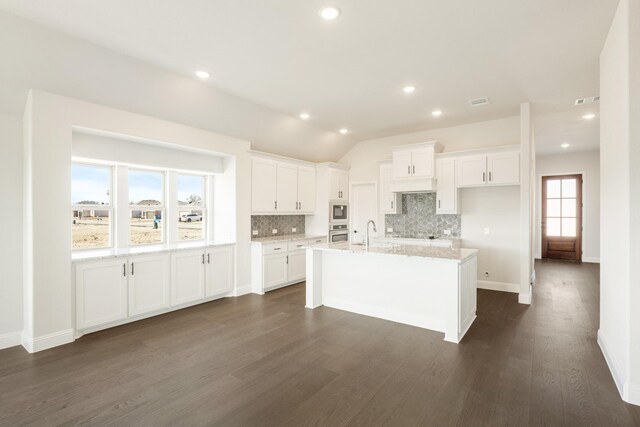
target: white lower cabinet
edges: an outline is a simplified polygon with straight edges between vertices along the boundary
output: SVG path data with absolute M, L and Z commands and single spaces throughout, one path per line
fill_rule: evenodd
M 114 260 L 87 262 L 78 265 L 76 269 L 76 321 L 78 330 L 124 319 L 127 317 L 127 260 Z
M 287 276 L 288 281 L 292 282 L 297 281 L 304 281 L 306 278 L 306 250 L 296 250 L 298 251 L 289 252 L 287 262 Z
M 263 262 L 263 285 L 265 290 L 267 290 L 281 285 L 287 283 L 288 268 L 287 261 L 288 256 L 285 252 L 281 254 L 265 255 Z
M 171 306 L 175 306 L 196 301 L 204 298 L 205 272 L 205 266 L 204 259 L 205 255 L 203 250 L 196 250 L 192 251 L 182 251 L 172 254 Z
M 206 264 L 205 275 L 206 279 L 205 294 L 206 298 L 222 295 L 231 292 L 233 288 L 234 278 L 234 258 L 232 248 L 228 247 L 221 247 L 219 248 L 211 248 L 206 251 Z
M 76 327 L 78 331 L 97 330 L 172 310 L 172 307 L 198 303 L 229 295 L 234 290 L 235 276 L 234 247 L 229 245 L 197 249 L 179 250 L 154 254 L 135 255 L 91 261 L 77 261 L 75 267 L 76 303 Z
M 129 258 L 129 277 L 128 281 L 129 297 L 129 316 L 134 316 L 162 309 L 168 308 L 170 303 L 170 256 L 167 254 L 159 255 L 148 255 Z

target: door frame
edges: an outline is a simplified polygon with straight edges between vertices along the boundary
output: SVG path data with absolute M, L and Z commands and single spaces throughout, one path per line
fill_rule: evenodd
M 378 230 L 380 230 L 380 226 L 379 222 L 380 217 L 379 200 L 378 185 L 378 181 L 358 181 L 350 182 L 349 187 L 349 216 L 348 220 L 349 228 L 349 241 L 351 241 L 351 236 L 353 231 L 354 223 L 353 209 L 354 199 L 354 187 L 362 186 L 367 185 L 373 185 L 375 193 L 375 211 L 376 225 Z M 379 231 L 373 235 L 377 236 L 380 231 Z M 382 225 L 384 229 L 384 224 L 382 224 Z
M 587 173 L 586 171 L 571 171 L 565 172 L 544 173 L 538 174 L 539 195 L 535 195 L 539 203 L 539 207 L 537 211 L 536 226 L 540 237 L 535 258 L 539 259 L 543 259 L 543 232 L 542 228 L 543 210 L 545 204 L 543 198 L 543 182 L 545 177 L 567 176 L 576 175 L 581 175 L 582 179 L 581 192 L 581 201 L 582 205 L 580 209 L 580 223 L 581 229 L 579 246 L 580 250 L 580 262 L 585 262 L 584 257 L 584 253 L 585 241 L 587 241 L 588 234 L 585 226 L 586 218 L 587 194 L 586 196 Z

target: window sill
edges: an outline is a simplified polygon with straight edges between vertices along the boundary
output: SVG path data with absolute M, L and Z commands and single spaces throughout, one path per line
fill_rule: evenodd
M 149 245 L 118 249 L 111 248 L 107 249 L 100 249 L 77 251 L 72 252 L 71 258 L 72 262 L 94 260 L 151 254 L 183 250 L 205 248 L 210 247 L 232 245 L 236 242 L 210 241 L 201 240 L 196 242 L 186 242 L 170 244 Z

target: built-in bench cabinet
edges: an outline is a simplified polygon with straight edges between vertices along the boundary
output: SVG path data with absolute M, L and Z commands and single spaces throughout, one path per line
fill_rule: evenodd
M 252 211 L 253 215 L 277 214 L 313 214 L 316 209 L 316 170 L 315 165 L 276 160 L 265 155 L 255 155 L 252 159 Z
M 113 257 L 75 262 L 76 316 L 76 330 L 81 331 L 93 331 L 199 303 L 231 295 L 234 288 L 234 245 L 226 245 L 194 249 L 180 249 L 166 252 Z
M 251 250 L 252 254 L 252 292 L 259 294 L 306 280 L 306 262 L 305 247 L 326 242 L 328 238 L 323 237 L 308 238 L 304 237 L 298 238 L 294 237 L 290 240 L 277 242 L 253 242 Z

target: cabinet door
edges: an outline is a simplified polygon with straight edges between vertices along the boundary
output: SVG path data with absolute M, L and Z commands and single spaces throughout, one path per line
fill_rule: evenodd
M 339 181 L 340 199 L 343 200 L 348 200 L 349 198 L 349 173 L 345 171 L 340 171 L 339 176 Z
M 486 166 L 486 161 L 487 157 L 484 155 L 479 156 L 472 156 L 462 157 L 457 159 L 457 173 L 458 177 L 457 184 L 459 187 L 478 186 L 485 185 L 487 181 Z
M 455 159 L 438 159 L 436 163 L 437 189 L 436 198 L 436 214 L 458 214 L 457 201 L 457 191 L 455 179 L 456 177 Z
M 412 176 L 412 154 L 411 150 L 396 150 L 392 152 L 393 175 L 394 178 L 404 178 Z
M 105 260 L 77 264 L 76 269 L 76 326 L 79 330 L 120 320 L 127 318 L 127 259 Z
M 399 200 L 400 198 L 398 194 L 390 191 L 390 181 L 393 177 L 393 169 L 392 164 L 384 164 L 380 166 L 380 213 L 389 214 L 396 214 L 398 211 Z
M 129 315 L 133 316 L 169 307 L 170 301 L 170 257 L 167 253 L 158 255 L 139 256 L 128 259 L 129 275 Z
M 296 213 L 297 195 L 297 172 L 298 168 L 296 166 L 282 163 L 278 163 L 277 168 L 277 207 L 276 211 L 279 213 Z
M 329 200 L 336 200 L 340 199 L 341 195 L 340 183 L 341 179 L 341 171 L 333 169 L 329 169 Z
M 263 288 L 266 290 L 283 284 L 287 282 L 288 269 L 287 260 L 287 255 L 285 252 L 284 254 L 266 255 L 263 258 Z
M 287 281 L 291 282 L 295 282 L 304 281 L 306 278 L 306 250 L 296 250 L 298 251 L 289 252 L 288 257 L 288 276 Z
M 491 185 L 501 185 L 520 184 L 520 162 L 519 153 L 515 152 L 510 153 L 498 153 L 489 155 L 487 159 L 488 163 L 488 183 Z
M 206 251 L 206 282 L 205 297 L 221 296 L 231 292 L 233 288 L 234 278 L 234 264 L 233 247 L 229 246 L 215 248 L 211 248 Z
M 412 158 L 411 162 L 412 176 L 417 177 L 434 177 L 434 147 L 425 147 L 427 148 L 414 149 L 411 154 Z
M 299 167 L 298 170 L 297 195 L 298 205 L 298 211 L 301 213 L 314 213 L 316 208 L 316 172 L 315 168 L 309 167 Z
M 255 158 L 252 162 L 252 211 L 258 213 L 271 213 L 276 211 L 277 191 L 277 166 L 276 162 L 268 160 Z
M 172 255 L 172 263 L 171 274 L 172 278 L 171 287 L 171 305 L 174 306 L 200 300 L 204 298 L 204 282 L 205 278 L 204 253 L 203 249 L 195 251 L 178 251 Z

